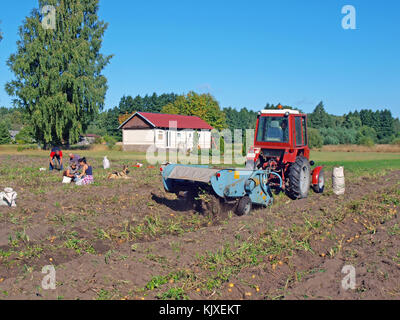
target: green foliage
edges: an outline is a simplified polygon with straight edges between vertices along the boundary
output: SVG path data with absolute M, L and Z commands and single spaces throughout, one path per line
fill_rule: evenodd
M 387 109 L 375 111 L 364 109 L 360 111 L 351 112 L 342 116 L 336 116 L 328 114 L 325 110 L 322 102 L 320 102 L 311 114 L 308 115 L 308 122 L 309 128 L 319 129 L 324 140 L 323 144 L 353 144 L 360 143 L 361 138 L 363 143 L 370 144 L 371 140 L 375 143 L 379 143 L 384 144 L 391 143 L 398 133 L 400 138 L 400 121 L 393 118 L 391 112 Z M 368 137 L 370 139 L 362 139 L 364 137 Z
M 21 130 L 25 125 L 29 125 L 29 117 L 27 113 L 21 108 L 10 108 L 0 107 L 0 119 L 1 119 L 6 123 L 9 128 L 9 130 Z
M 198 94 L 192 91 L 185 95 L 178 96 L 174 102 L 168 104 L 162 108 L 162 113 L 175 114 L 187 115 L 192 116 L 198 116 L 209 124 L 215 129 L 220 130 L 226 127 L 226 122 L 224 113 L 220 108 L 219 104 L 214 97 L 209 94 Z
M 374 128 L 366 126 L 362 126 L 357 134 L 357 143 L 359 144 L 363 144 L 368 143 L 371 139 L 374 145 L 377 140 L 377 134 Z
M 20 152 L 22 152 L 28 150 L 36 150 L 38 149 L 38 145 L 34 144 L 30 144 L 28 145 L 20 145 L 17 147 L 17 151 Z
M 8 144 L 11 142 L 11 138 L 7 124 L 3 121 L 1 121 L 0 124 L 0 144 Z
M 250 129 L 255 129 L 257 118 L 257 112 L 248 110 L 247 108 L 243 108 L 239 110 L 229 107 L 223 109 L 226 119 L 227 128 L 231 130 L 239 129 L 243 130 Z
M 365 136 L 363 136 L 359 139 L 358 144 L 361 145 L 369 147 L 373 147 L 375 144 L 374 140 L 372 138 Z
M 193 154 L 197 154 L 197 156 L 200 152 L 201 154 L 201 150 L 199 150 L 199 134 L 196 130 L 194 133 L 193 140 L 193 147 L 192 152 Z
M 20 131 L 15 137 L 16 143 L 19 144 L 32 144 L 34 141 L 34 137 L 33 139 L 34 134 L 31 126 L 24 126 Z
M 399 137 L 400 139 L 400 122 L 399 118 L 395 118 L 393 122 L 394 134 L 395 137 Z
M 130 96 L 124 96 L 122 97 L 118 107 L 120 115 L 126 113 L 130 114 L 136 111 L 139 112 L 150 112 L 157 113 L 161 112 L 163 107 L 170 103 L 174 103 L 178 95 L 173 93 L 157 95 L 155 92 L 151 96 L 147 95 L 142 98 L 142 97 L 138 95 L 134 99 Z
M 320 133 L 323 138 L 323 144 L 326 145 L 352 144 L 358 143 L 357 142 L 357 130 L 353 129 L 339 128 L 341 129 L 335 128 L 320 128 Z M 314 128 L 309 128 L 309 131 L 313 129 Z
M 339 138 L 337 135 L 337 131 L 335 129 L 331 128 L 322 128 L 319 130 L 321 135 L 323 138 L 323 144 L 326 145 L 337 145 L 340 143 Z M 309 129 L 311 129 L 310 127 Z
M 88 134 L 93 134 L 101 136 L 104 136 L 108 134 L 107 129 L 94 122 L 92 122 L 88 127 L 85 133 Z
M 395 138 L 392 142 L 392 144 L 396 145 L 400 145 L 400 138 Z
M 118 118 L 120 115 L 131 114 L 136 111 L 141 112 L 160 112 L 164 106 L 175 101 L 177 95 L 173 93 L 157 95 L 155 92 L 154 94 L 142 97 L 138 95 L 134 98 L 130 95 L 122 97 L 119 103 L 119 105 L 98 115 L 88 128 L 86 133 L 95 133 L 103 136 L 106 134 L 118 137 L 120 141 L 123 133 L 118 128 L 120 124 Z
M 334 125 L 334 121 L 333 117 L 326 112 L 322 100 L 316 107 L 312 113 L 308 115 L 308 123 L 310 127 L 318 129 L 325 128 L 332 128 Z
M 158 295 L 159 298 L 163 300 L 187 300 L 189 299 L 185 292 L 182 288 L 170 288 L 169 290 L 163 293 Z
M 225 137 L 221 135 L 219 139 L 219 149 L 221 154 L 223 155 L 225 152 Z
M 310 148 L 321 148 L 323 145 L 324 140 L 323 139 L 318 129 L 310 128 L 308 130 L 308 143 Z
M 41 24 L 43 17 L 40 10 L 34 8 L 30 16 L 26 18 L 19 30 L 20 39 L 17 43 L 17 52 L 9 57 L 7 64 L 15 76 L 15 80 L 6 83 L 6 91 L 12 96 L 18 97 L 14 102 L 29 114 L 34 133 L 35 139 L 45 145 L 77 142 L 80 136 L 85 130 L 96 114 L 103 108 L 107 85 L 107 80 L 101 73 L 112 57 L 100 53 L 102 38 L 107 26 L 103 21 L 99 20 L 97 14 L 99 9 L 98 0 L 77 0 L 73 1 L 51 0 L 39 0 L 39 7 L 46 5 L 56 5 L 56 30 L 44 29 Z
M 116 144 L 116 139 L 114 137 L 106 135 L 106 136 L 103 137 L 103 138 L 106 143 L 106 144 L 110 150 L 112 150 Z

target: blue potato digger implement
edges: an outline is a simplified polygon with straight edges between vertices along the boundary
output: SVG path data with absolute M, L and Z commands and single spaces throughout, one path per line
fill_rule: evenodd
M 179 194 L 184 191 L 186 200 L 194 203 L 200 199 L 204 202 L 198 204 L 199 211 L 208 211 L 214 214 L 219 213 L 224 203 L 233 204 L 238 215 L 248 214 L 252 208 L 252 204 L 267 206 L 273 202 L 273 197 L 271 188 L 277 187 L 282 188 L 282 179 L 279 174 L 266 170 L 251 170 L 243 168 L 233 169 L 214 169 L 206 166 L 196 165 L 167 164 L 161 168 L 164 187 L 167 192 Z M 202 193 L 208 197 L 206 200 L 201 195 Z

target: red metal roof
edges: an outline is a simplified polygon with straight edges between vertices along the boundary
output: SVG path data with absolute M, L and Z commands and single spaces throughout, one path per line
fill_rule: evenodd
M 176 121 L 176 129 L 203 129 L 212 130 L 213 128 L 207 122 L 196 116 L 190 116 L 170 114 L 153 113 L 141 112 L 137 112 L 120 126 L 123 127 L 134 115 L 138 114 L 147 120 L 156 127 L 165 128 L 170 127 L 170 122 Z

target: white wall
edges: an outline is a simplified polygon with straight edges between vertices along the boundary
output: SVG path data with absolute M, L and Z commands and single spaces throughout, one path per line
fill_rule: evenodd
M 152 129 L 123 129 L 123 144 L 128 145 L 151 145 L 155 144 L 156 147 L 161 148 L 183 148 L 181 149 L 193 148 L 195 130 L 174 130 Z M 199 135 L 199 144 L 201 148 L 211 148 L 211 131 L 198 131 Z
M 211 132 L 209 131 L 198 131 L 199 135 L 199 144 L 201 148 L 210 149 L 211 147 Z
M 152 129 L 123 129 L 123 144 L 130 145 L 152 145 L 154 142 L 154 130 Z

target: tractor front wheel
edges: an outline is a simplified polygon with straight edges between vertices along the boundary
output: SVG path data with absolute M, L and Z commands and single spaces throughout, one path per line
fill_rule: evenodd
M 290 166 L 288 175 L 289 179 L 289 183 L 288 192 L 289 196 L 294 199 L 298 199 L 307 198 L 310 187 L 311 181 L 311 170 L 309 161 L 303 156 L 298 156 L 295 162 Z

